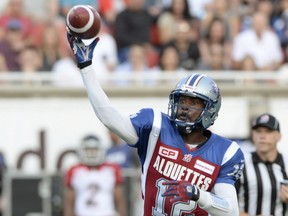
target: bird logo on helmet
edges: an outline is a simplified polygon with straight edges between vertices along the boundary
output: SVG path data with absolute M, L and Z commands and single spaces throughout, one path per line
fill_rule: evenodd
M 219 111 L 221 106 L 221 96 L 220 91 L 217 85 L 213 79 L 203 74 L 192 74 L 181 79 L 176 86 L 175 90 L 172 90 L 169 96 L 168 115 L 172 121 L 176 124 L 177 128 L 182 132 L 186 133 L 190 133 L 194 129 L 206 129 L 212 125 L 213 125 L 218 116 Z M 198 118 L 195 121 L 191 122 L 190 121 L 177 119 L 178 102 L 181 95 L 198 98 L 204 100 L 205 107 Z

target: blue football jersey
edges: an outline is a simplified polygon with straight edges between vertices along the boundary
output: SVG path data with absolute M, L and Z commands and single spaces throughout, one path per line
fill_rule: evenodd
M 204 131 L 209 135 L 209 139 L 201 147 L 191 151 L 187 146 L 175 125 L 166 114 L 148 108 L 141 110 L 137 113 L 130 116 L 133 125 L 138 135 L 139 139 L 135 146 L 137 148 L 142 167 L 142 191 L 144 199 L 144 216 L 161 216 L 168 215 L 172 216 L 193 215 L 209 215 L 206 211 L 198 207 L 196 202 L 192 201 L 171 203 L 168 198 L 160 196 L 165 192 L 167 186 L 162 185 L 163 182 L 169 180 L 184 180 L 196 185 L 201 189 L 207 191 L 211 191 L 215 183 L 226 183 L 234 185 L 235 181 L 240 175 L 244 165 L 244 156 L 237 143 L 213 133 L 209 131 Z

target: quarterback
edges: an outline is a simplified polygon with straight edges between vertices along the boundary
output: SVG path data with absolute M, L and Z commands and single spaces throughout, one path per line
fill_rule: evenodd
M 113 107 L 97 79 L 97 72 L 91 67 L 93 51 L 100 38 L 96 38 L 91 44 L 86 45 L 79 39 L 67 33 L 68 40 L 77 61 L 88 96 L 96 115 L 103 124 L 118 135 L 132 147 L 137 148 L 142 168 L 142 190 L 144 202 L 144 216 L 193 216 L 197 215 L 206 216 L 210 215 L 229 216 L 238 216 L 239 212 L 236 192 L 234 184 L 241 174 L 243 167 L 244 159 L 243 154 L 237 143 L 206 130 L 213 124 L 217 117 L 221 106 L 221 98 L 220 91 L 216 83 L 209 76 L 195 73 L 181 79 L 169 95 L 168 112 L 167 114 L 151 108 L 142 109 L 137 113 L 126 116 Z

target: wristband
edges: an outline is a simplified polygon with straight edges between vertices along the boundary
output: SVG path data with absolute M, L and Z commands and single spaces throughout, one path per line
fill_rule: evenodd
M 78 65 L 77 65 L 79 69 L 82 69 L 92 64 L 92 60 L 90 60 L 82 63 L 78 63 Z

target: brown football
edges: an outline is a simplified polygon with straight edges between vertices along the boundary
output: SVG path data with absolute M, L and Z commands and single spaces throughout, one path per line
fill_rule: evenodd
M 101 27 L 101 18 L 99 14 L 92 6 L 88 5 L 77 5 L 73 7 L 69 10 L 69 11 L 66 18 L 66 25 L 70 33 L 74 36 L 83 39 L 90 39 L 96 37 Z

